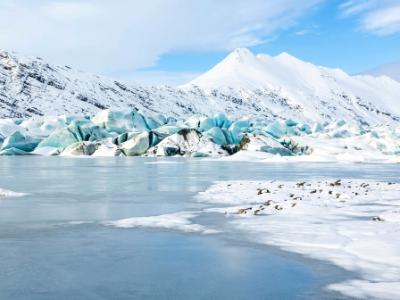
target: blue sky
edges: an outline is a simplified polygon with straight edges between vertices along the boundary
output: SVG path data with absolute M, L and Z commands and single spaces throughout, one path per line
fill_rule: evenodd
M 98 0 L 0 0 L 0 48 L 17 51 L 23 54 L 40 56 L 54 63 L 67 64 L 80 69 L 128 80 L 149 83 L 180 84 L 209 69 L 236 47 L 246 47 L 257 53 L 277 54 L 281 52 L 287 52 L 301 59 L 317 64 L 332 67 L 339 67 L 352 74 L 361 72 L 383 64 L 400 61 L 400 0 L 246 0 L 152 0 L 142 1 L 120 0 L 116 1 Z
M 379 35 L 362 29 L 359 25 L 359 16 L 344 17 L 338 8 L 343 1 L 326 1 L 297 20 L 296 24 L 271 36 L 269 40 L 260 45 L 249 47 L 254 53 L 267 53 L 271 55 L 276 55 L 282 52 L 287 52 L 303 60 L 325 66 L 343 68 L 347 73 L 355 74 L 372 69 L 377 66 L 389 63 L 400 62 L 400 29 L 398 33 Z M 205 53 L 182 52 L 167 54 L 162 57 L 155 66 L 147 70 L 160 70 L 176 72 L 204 72 L 224 58 L 228 52 L 222 50 L 221 52 Z

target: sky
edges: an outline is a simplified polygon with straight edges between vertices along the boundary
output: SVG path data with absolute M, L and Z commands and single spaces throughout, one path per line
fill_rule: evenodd
M 235 48 L 246 47 L 256 53 L 266 53 L 272 55 L 287 52 L 301 59 L 315 64 L 340 68 L 351 74 L 356 74 L 384 64 L 400 62 L 400 0 L 188 0 L 29 0 L 0 0 L 0 49 L 12 51 L 31 56 L 39 56 L 53 63 L 71 66 L 83 70 L 129 81 L 148 84 L 166 84 L 177 85 L 185 83 L 211 68 Z

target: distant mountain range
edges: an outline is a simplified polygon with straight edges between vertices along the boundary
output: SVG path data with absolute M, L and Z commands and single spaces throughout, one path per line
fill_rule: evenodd
M 363 73 L 365 74 L 375 76 L 387 76 L 400 82 L 400 63 L 394 63 L 390 64 L 387 64 L 383 65 L 371 70 Z
M 102 109 L 135 109 L 147 114 L 159 113 L 172 116 L 187 116 L 195 114 L 209 115 L 219 112 L 224 112 L 234 117 L 247 116 L 261 116 L 273 119 L 293 119 L 306 122 L 327 121 L 342 119 L 352 123 L 365 124 L 392 123 L 400 121 L 400 82 L 386 77 L 376 77 L 364 75 L 351 76 L 340 70 L 316 66 L 284 53 L 274 57 L 262 54 L 256 55 L 246 49 L 237 49 L 209 71 L 189 83 L 179 87 L 147 87 L 123 83 L 107 78 L 71 69 L 67 66 L 58 66 L 52 65 L 39 58 L 28 58 L 4 51 L 0 51 L 0 116 L 16 118 L 34 116 L 69 114 L 93 114 Z

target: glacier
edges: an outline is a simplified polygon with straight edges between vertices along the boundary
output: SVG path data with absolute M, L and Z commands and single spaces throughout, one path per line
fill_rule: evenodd
M 219 113 L 209 116 L 200 116 L 194 115 L 187 118 L 178 118 L 161 115 L 150 117 L 136 111 L 103 110 L 92 116 L 67 116 L 2 119 L 0 123 L 0 155 L 51 155 L 74 156 L 167 156 L 204 157 L 216 158 L 227 157 L 234 159 L 256 159 L 252 153 L 258 153 L 257 161 L 322 161 L 399 162 L 400 154 L 400 125 L 382 125 L 370 126 L 348 123 L 343 119 L 328 123 L 305 123 L 291 119 L 279 121 L 260 117 L 244 117 L 240 118 L 230 117 L 223 113 Z

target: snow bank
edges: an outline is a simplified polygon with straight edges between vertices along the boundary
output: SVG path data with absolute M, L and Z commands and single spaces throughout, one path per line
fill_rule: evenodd
M 322 181 L 304 182 L 266 181 L 237 181 L 216 183 L 207 190 L 197 195 L 200 201 L 223 204 L 226 206 L 207 209 L 210 211 L 223 213 L 237 230 L 244 231 L 254 241 L 280 247 L 286 250 L 309 256 L 316 259 L 326 260 L 350 271 L 358 272 L 362 278 L 356 280 L 334 284 L 327 288 L 355 297 L 386 299 L 398 299 L 400 292 L 400 240 L 398 235 L 400 231 L 400 184 L 392 183 L 354 180 Z

